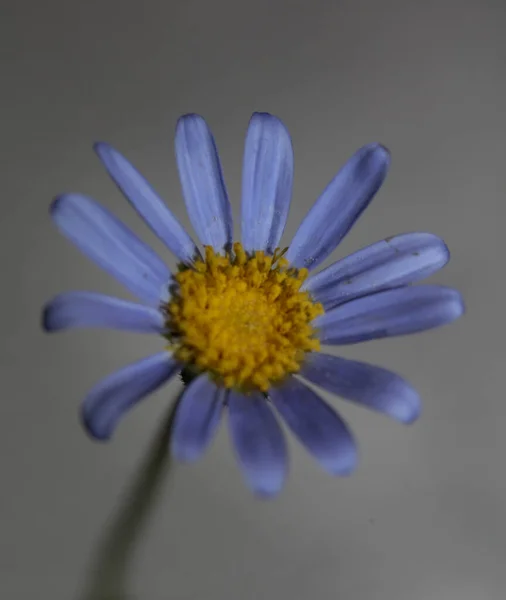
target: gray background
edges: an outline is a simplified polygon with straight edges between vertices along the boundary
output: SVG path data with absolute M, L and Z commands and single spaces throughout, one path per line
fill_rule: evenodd
M 502 599 L 506 588 L 504 333 L 505 106 L 505 1 L 258 0 L 251 2 L 218 0 L 85 2 L 34 0 L 1 3 L 2 88 L 1 311 L 1 516 L 0 597 L 8 599 L 161 600 L 306 598 L 356 600 Z M 235 466 L 225 426 L 204 461 L 193 467 L 170 466 L 161 433 L 177 382 L 147 400 L 128 416 L 109 445 L 99 445 L 87 439 L 78 422 L 78 403 L 92 384 L 115 368 L 162 348 L 158 339 L 113 332 L 71 332 L 51 337 L 39 331 L 39 308 L 52 294 L 69 289 L 89 289 L 125 296 L 124 291 L 56 233 L 46 211 L 53 196 L 62 191 L 80 191 L 96 197 L 151 242 L 152 238 L 119 195 L 90 149 L 94 139 L 108 140 L 141 169 L 187 226 L 172 149 L 175 119 L 184 112 L 201 112 L 215 132 L 234 209 L 238 213 L 242 152 L 247 121 L 255 109 L 280 115 L 292 133 L 296 159 L 294 199 L 284 241 L 288 241 L 308 208 L 341 164 L 362 144 L 378 140 L 390 148 L 394 159 L 387 183 L 331 260 L 388 235 L 412 230 L 430 230 L 445 238 L 453 254 L 451 263 L 431 280 L 457 287 L 466 295 L 467 318 L 437 331 L 347 348 L 342 354 L 380 364 L 404 374 L 424 395 L 424 414 L 418 423 L 408 428 L 334 399 L 361 443 L 361 466 L 353 478 L 337 480 L 325 475 L 292 440 L 292 471 L 287 487 L 277 501 L 258 502 L 249 495 Z

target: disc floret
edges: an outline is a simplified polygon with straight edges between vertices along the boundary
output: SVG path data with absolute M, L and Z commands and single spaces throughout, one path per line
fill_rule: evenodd
M 240 243 L 235 243 L 232 250 L 223 255 L 216 253 L 211 246 L 205 246 L 205 257 L 197 259 L 191 267 L 183 266 L 174 277 L 175 283 L 170 301 L 163 307 L 167 326 L 167 337 L 174 355 L 196 373 L 207 371 L 219 385 L 244 391 L 259 390 L 266 393 L 270 386 L 279 383 L 288 375 L 298 371 L 306 353 L 319 350 L 320 345 L 310 322 L 324 312 L 322 305 L 313 301 L 307 292 L 299 291 L 308 274 L 307 270 L 290 268 L 279 247 L 271 256 L 262 251 L 247 253 Z

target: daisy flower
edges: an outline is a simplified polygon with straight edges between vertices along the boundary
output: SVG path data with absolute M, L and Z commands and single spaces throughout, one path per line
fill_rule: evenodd
M 286 478 L 288 462 L 286 443 L 278 421 L 280 417 L 313 457 L 332 475 L 348 475 L 357 465 L 357 446 L 345 421 L 305 381 L 405 423 L 413 422 L 420 413 L 420 396 L 403 378 L 382 368 L 320 352 L 322 345 L 343 345 L 426 330 L 456 320 L 464 311 L 459 291 L 436 285 L 410 286 L 446 265 L 450 255 L 444 241 L 429 233 L 410 233 L 383 239 L 313 274 L 345 236 L 382 184 L 391 158 L 385 147 L 374 143 L 359 149 L 334 177 L 303 220 L 288 248 L 279 248 L 290 205 L 293 174 L 293 152 L 289 134 L 280 120 L 267 113 L 255 113 L 250 120 L 245 146 L 242 185 L 241 242 L 233 242 L 232 213 L 213 136 L 202 117 L 192 114 L 181 117 L 176 127 L 175 148 L 184 199 L 191 223 L 203 247 L 199 248 L 144 177 L 120 153 L 104 142 L 94 147 L 105 168 L 135 210 L 178 260 L 178 271 L 172 274 L 159 256 L 107 210 L 89 197 L 74 192 L 55 198 L 50 213 L 59 230 L 85 254 L 128 289 L 141 304 L 91 292 L 62 293 L 45 306 L 43 326 L 49 332 L 78 327 L 99 327 L 160 335 L 165 349 L 105 378 L 88 393 L 81 407 L 84 426 L 94 439 L 108 440 L 123 415 L 133 406 L 180 372 L 186 387 L 175 413 L 170 449 L 176 459 L 188 462 L 199 458 L 211 442 L 225 409 L 237 460 L 248 486 L 258 495 L 271 496 L 279 492 Z

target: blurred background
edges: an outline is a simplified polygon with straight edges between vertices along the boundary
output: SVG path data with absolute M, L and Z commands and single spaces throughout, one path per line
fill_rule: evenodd
M 503 0 L 277 0 L 11 1 L 0 2 L 2 191 L 0 229 L 1 293 L 0 512 L 0 597 L 15 600 L 229 600 L 285 599 L 352 600 L 501 600 L 506 590 L 506 506 L 504 362 L 504 233 L 506 174 L 505 117 L 506 5 Z M 447 240 L 453 260 L 431 280 L 461 289 L 467 302 L 467 316 L 454 324 L 425 334 L 344 348 L 340 354 L 391 368 L 412 381 L 424 398 L 424 415 L 410 428 L 333 398 L 360 441 L 361 466 L 350 479 L 332 479 L 290 438 L 291 474 L 285 489 L 276 501 L 255 501 L 241 481 L 224 425 L 206 458 L 193 467 L 174 467 L 167 458 L 164 429 L 179 383 L 173 383 L 139 405 L 121 424 L 111 444 L 92 443 L 79 424 L 78 407 L 88 388 L 112 370 L 162 348 L 159 339 L 122 333 L 81 330 L 50 337 L 40 331 L 40 307 L 52 296 L 64 290 L 89 289 L 126 297 L 124 290 L 59 236 L 47 213 L 52 197 L 63 191 L 78 191 L 97 198 L 160 251 L 172 268 L 174 261 L 135 216 L 102 169 L 90 146 L 96 139 L 111 142 L 143 172 L 190 231 L 180 191 L 173 149 L 174 126 L 181 113 L 198 112 L 206 118 L 216 137 L 234 210 L 238 216 L 244 134 L 252 111 L 269 111 L 282 118 L 292 134 L 296 166 L 293 203 L 283 241 L 288 243 L 305 213 L 344 161 L 362 144 L 378 141 L 390 148 L 394 159 L 385 185 L 331 260 L 392 234 L 417 230 L 434 232 Z

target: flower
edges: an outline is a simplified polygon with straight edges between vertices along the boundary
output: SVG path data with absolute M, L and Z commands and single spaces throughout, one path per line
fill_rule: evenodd
M 44 308 L 43 325 L 47 332 L 76 327 L 100 327 L 158 334 L 167 340 L 167 347 L 161 352 L 130 365 L 104 379 L 89 392 L 82 405 L 83 425 L 98 440 L 108 440 L 121 417 L 135 404 L 180 372 L 187 386 L 176 409 L 170 451 L 178 460 L 193 461 L 200 457 L 213 438 L 225 407 L 236 455 L 247 484 L 257 495 L 272 496 L 282 488 L 287 472 L 287 450 L 276 412 L 316 460 L 333 475 L 347 475 L 357 464 L 356 442 L 344 421 L 303 380 L 408 424 L 419 416 L 420 400 L 416 391 L 399 376 L 379 367 L 319 352 L 321 345 L 342 345 L 425 330 L 453 321 L 464 312 L 459 291 L 436 285 L 410 286 L 446 265 L 450 255 L 443 241 L 430 233 L 409 233 L 388 238 L 362 249 L 315 274 L 308 275 L 329 256 L 372 199 L 385 178 L 390 160 L 389 152 L 379 144 L 368 144 L 356 152 L 328 185 L 300 225 L 290 246 L 280 250 L 279 243 L 286 223 L 292 191 L 293 155 L 289 134 L 280 120 L 266 113 L 255 113 L 250 120 L 245 147 L 242 188 L 241 242 L 233 243 L 231 210 L 213 137 L 202 116 L 183 115 L 177 123 L 175 146 L 184 199 L 192 225 L 205 249 L 203 253 L 141 174 L 119 152 L 103 142 L 94 147 L 109 174 L 136 211 L 179 260 L 178 273 L 171 274 L 158 255 L 103 207 L 84 195 L 72 193 L 57 197 L 50 210 L 58 229 L 84 253 L 132 292 L 142 304 L 89 292 L 72 292 L 59 295 Z

